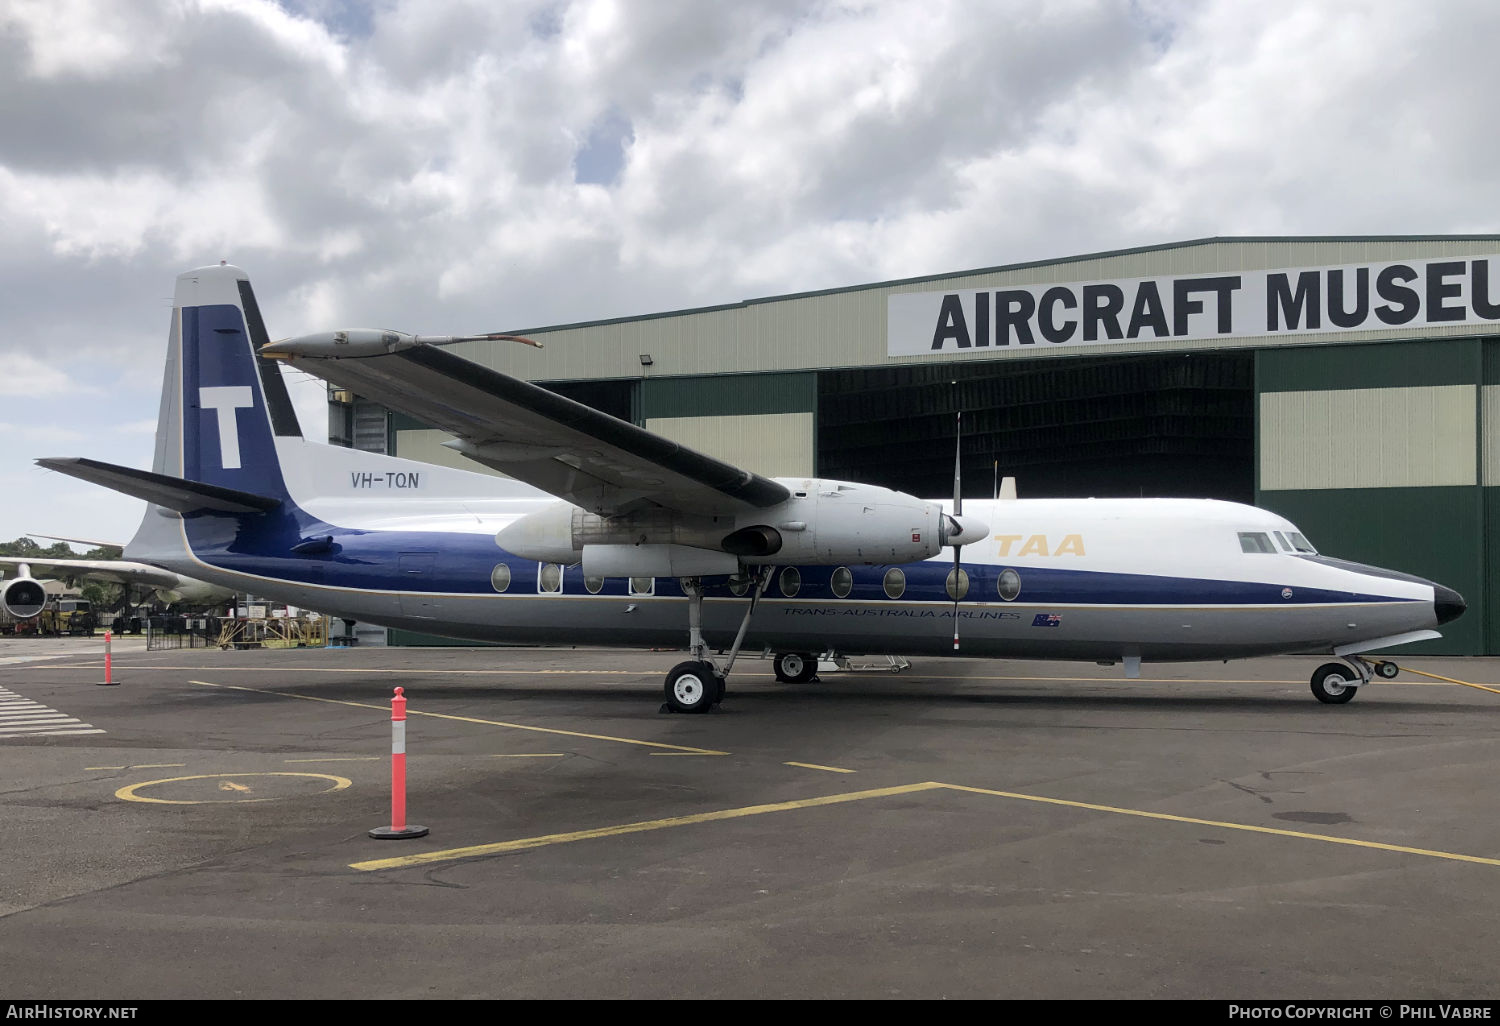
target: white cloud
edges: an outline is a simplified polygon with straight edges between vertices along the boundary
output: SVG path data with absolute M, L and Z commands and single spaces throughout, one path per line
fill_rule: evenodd
M 26 352 L 0 352 L 0 396 L 35 399 L 70 395 L 83 389 L 73 381 L 66 367 L 48 364 Z

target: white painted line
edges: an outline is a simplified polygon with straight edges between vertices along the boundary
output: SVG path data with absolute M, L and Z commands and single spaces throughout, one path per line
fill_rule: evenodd
M 30 726 L 0 727 L 0 735 L 11 736 L 27 733 L 33 733 L 43 730 L 69 726 L 91 727 L 93 725 L 69 718 L 62 721 L 54 722 L 38 723 Z

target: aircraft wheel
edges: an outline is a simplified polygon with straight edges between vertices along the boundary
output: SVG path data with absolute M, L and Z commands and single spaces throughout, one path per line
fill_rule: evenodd
M 714 670 L 710 663 L 698 661 L 689 661 L 675 665 L 665 678 L 664 689 L 666 702 L 673 712 L 696 713 L 705 712 L 721 699 L 724 687 L 723 680 Z
M 1340 663 L 1329 663 L 1317 668 L 1311 679 L 1311 691 L 1320 702 L 1328 704 L 1343 704 L 1352 700 L 1357 689 L 1358 675 L 1350 668 Z
M 1399 667 L 1396 663 L 1389 661 L 1381 661 L 1376 664 L 1375 669 L 1377 675 L 1384 679 L 1393 679 L 1397 677 L 1400 671 Z
M 773 662 L 776 679 L 781 682 L 797 684 L 806 683 L 812 680 L 817 671 L 817 661 L 814 655 L 803 653 L 778 653 Z

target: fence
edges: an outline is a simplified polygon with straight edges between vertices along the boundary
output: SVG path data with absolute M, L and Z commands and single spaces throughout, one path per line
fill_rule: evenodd
M 171 650 L 186 648 L 207 648 L 218 644 L 222 621 L 216 618 L 153 617 L 145 621 L 145 629 L 148 651 Z
M 327 647 L 327 619 L 279 618 L 230 619 L 169 617 L 152 619 L 146 626 L 148 651 L 219 647 L 223 649 Z

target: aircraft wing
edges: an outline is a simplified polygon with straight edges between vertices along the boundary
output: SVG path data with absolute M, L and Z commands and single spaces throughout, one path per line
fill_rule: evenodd
M 315 335 L 263 346 L 262 355 L 294 360 L 296 367 L 456 436 L 452 447 L 474 460 L 598 514 L 608 516 L 652 506 L 700 514 L 725 515 L 778 505 L 791 496 L 784 485 L 704 454 L 532 384 L 482 366 L 428 344 L 370 356 L 333 356 Z
M 136 584 L 161 588 L 176 588 L 182 579 L 176 573 L 146 564 L 121 560 L 96 560 L 54 559 L 23 557 L 0 557 L 0 568 L 13 570 L 23 564 L 27 565 L 35 576 L 46 578 L 98 578 L 122 584 Z

